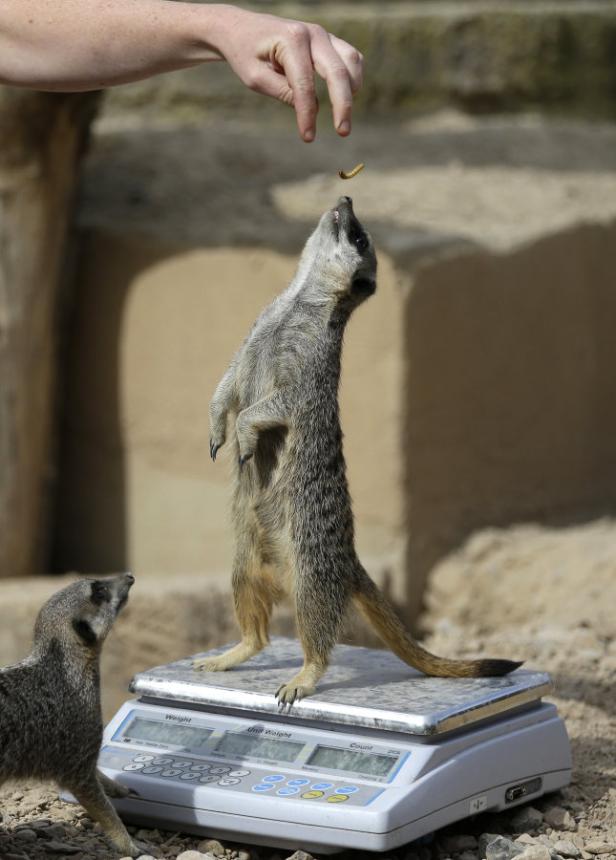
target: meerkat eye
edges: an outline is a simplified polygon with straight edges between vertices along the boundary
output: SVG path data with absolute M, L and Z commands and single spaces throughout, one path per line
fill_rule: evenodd
M 91 584 L 91 600 L 96 605 L 100 605 L 104 602 L 110 600 L 110 593 L 108 585 L 101 581 L 93 581 Z
M 363 235 L 359 235 L 357 238 L 355 243 L 357 248 L 360 253 L 364 252 L 368 246 L 368 242 L 367 238 Z

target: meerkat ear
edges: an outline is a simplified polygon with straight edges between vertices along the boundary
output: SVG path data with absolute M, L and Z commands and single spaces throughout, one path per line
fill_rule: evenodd
M 97 636 L 89 622 L 83 619 L 74 619 L 72 623 L 73 628 L 77 635 L 88 645 L 94 645 L 97 641 Z

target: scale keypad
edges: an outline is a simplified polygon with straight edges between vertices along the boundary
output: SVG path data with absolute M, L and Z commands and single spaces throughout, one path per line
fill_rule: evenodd
M 384 789 L 373 786 L 359 786 L 342 782 L 323 781 L 316 776 L 312 778 L 266 771 L 262 766 L 246 767 L 239 765 L 223 765 L 218 761 L 196 760 L 178 755 L 155 755 L 106 745 L 101 752 L 99 764 L 106 767 L 147 778 L 163 779 L 181 785 L 193 786 L 206 785 L 226 790 L 249 792 L 282 799 L 295 799 L 313 803 L 318 802 L 359 805 L 365 805 Z

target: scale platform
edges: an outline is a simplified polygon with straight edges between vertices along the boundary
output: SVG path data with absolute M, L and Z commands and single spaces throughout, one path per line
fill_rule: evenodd
M 277 637 L 266 650 L 241 666 L 220 674 L 194 671 L 191 657 L 135 675 L 130 688 L 139 698 L 125 703 L 107 727 L 99 765 L 108 775 L 131 787 L 137 796 L 114 801 L 122 817 L 134 823 L 216 836 L 236 841 L 329 853 L 346 848 L 380 851 L 392 849 L 460 819 L 487 810 L 502 810 L 561 787 L 570 781 L 571 761 L 567 733 L 554 705 L 541 701 L 551 686 L 548 674 L 520 669 L 505 678 L 442 679 L 423 676 L 387 651 L 338 645 L 316 693 L 281 712 L 273 692 L 302 666 L 302 653 L 297 641 Z

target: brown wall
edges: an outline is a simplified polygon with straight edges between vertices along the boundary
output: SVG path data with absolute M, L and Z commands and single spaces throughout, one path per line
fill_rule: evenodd
M 405 450 L 409 451 L 407 524 L 409 536 L 409 605 L 417 609 L 425 576 L 436 560 L 478 527 L 530 520 L 565 521 L 616 505 L 616 226 L 580 226 L 504 254 L 472 252 L 416 270 L 406 312 Z

